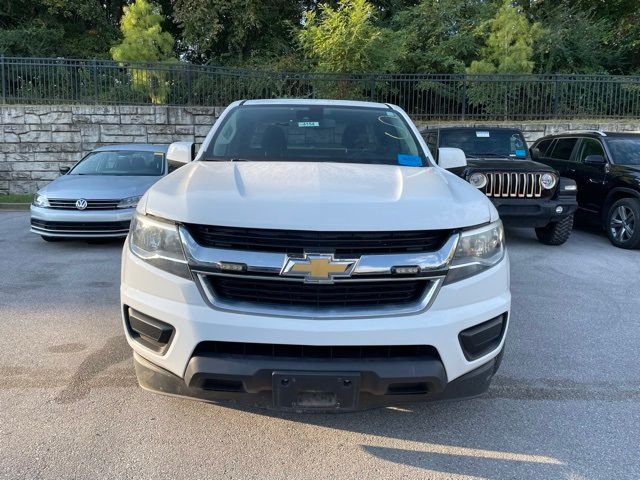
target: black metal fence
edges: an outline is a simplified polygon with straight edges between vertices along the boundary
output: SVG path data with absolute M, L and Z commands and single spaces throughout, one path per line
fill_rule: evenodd
M 589 118 L 640 118 L 640 76 L 570 75 L 466 75 L 444 74 L 357 74 L 349 75 L 294 72 L 272 72 L 222 68 L 181 63 L 139 63 L 123 64 L 111 61 L 0 57 L 0 103 L 11 104 L 149 104 L 223 106 L 237 99 L 262 98 L 330 98 L 368 100 L 398 104 L 417 120 L 531 120 Z

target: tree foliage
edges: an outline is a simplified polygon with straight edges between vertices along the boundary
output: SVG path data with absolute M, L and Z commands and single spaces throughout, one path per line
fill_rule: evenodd
M 392 32 L 374 24 L 375 17 L 372 5 L 366 0 L 342 0 L 335 9 L 327 4 L 320 5 L 318 12 L 312 10 L 305 13 L 304 20 L 304 27 L 298 35 L 305 56 L 310 59 L 317 70 L 322 72 L 355 73 L 387 70 L 391 67 L 396 53 Z
M 489 21 L 490 32 L 487 38 L 485 47 L 480 50 L 479 60 L 474 60 L 468 69 L 468 73 L 532 73 L 534 67 L 533 56 L 533 44 L 542 35 L 542 29 L 539 23 L 530 23 L 524 13 L 509 0 L 505 0 L 497 12 L 494 18 Z

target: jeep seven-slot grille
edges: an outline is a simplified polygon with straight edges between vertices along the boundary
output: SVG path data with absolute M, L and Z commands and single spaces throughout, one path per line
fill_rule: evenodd
M 189 224 L 185 226 L 198 244 L 207 247 L 264 252 L 298 253 L 311 252 L 315 253 L 330 252 L 340 255 L 360 255 L 431 251 L 439 249 L 451 235 L 452 230 L 414 231 L 347 232 L 326 232 L 229 227 Z
M 396 281 L 352 281 L 329 284 L 314 284 L 297 281 L 269 280 L 209 275 L 207 279 L 216 297 L 235 302 L 247 302 L 264 305 L 283 305 L 305 307 L 319 309 L 335 307 L 365 307 L 385 305 L 401 305 L 418 301 L 424 294 L 426 288 L 430 285 L 430 281 L 424 279 Z
M 499 198 L 536 198 L 541 197 L 542 193 L 541 177 L 542 173 L 501 172 L 500 172 L 484 173 L 487 177 L 487 184 L 483 189 L 485 194 L 490 197 Z
M 115 210 L 120 200 L 87 200 L 87 205 L 85 210 Z M 50 208 L 54 209 L 77 210 L 76 203 L 77 199 L 49 199 Z

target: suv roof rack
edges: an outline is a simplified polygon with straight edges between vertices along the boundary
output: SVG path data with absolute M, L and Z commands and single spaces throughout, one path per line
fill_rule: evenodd
M 596 134 L 606 138 L 607 134 L 603 131 L 599 130 L 571 130 L 573 131 L 558 132 L 557 135 L 572 134 L 583 134 L 587 133 Z

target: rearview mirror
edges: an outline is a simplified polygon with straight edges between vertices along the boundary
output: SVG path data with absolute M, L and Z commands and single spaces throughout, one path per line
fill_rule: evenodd
M 68 173 L 70 171 L 70 167 L 68 166 L 59 166 L 59 170 L 60 174 L 64 175 Z
M 169 162 L 173 162 L 182 164 L 186 164 L 190 162 L 194 159 L 195 155 L 195 146 L 193 142 L 185 142 L 175 142 L 170 144 L 167 151 L 166 157 Z
M 595 155 L 589 155 L 584 159 L 584 163 L 586 164 L 597 165 L 602 165 L 606 163 L 606 159 L 601 155 L 597 155 L 593 154 Z
M 438 162 L 439 166 L 445 169 L 450 169 L 464 167 L 467 165 L 466 156 L 463 150 L 456 148 L 443 147 L 438 149 Z

